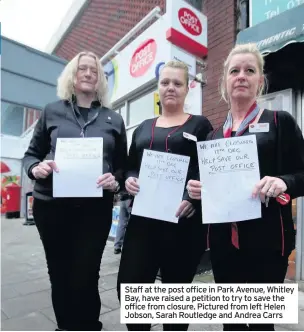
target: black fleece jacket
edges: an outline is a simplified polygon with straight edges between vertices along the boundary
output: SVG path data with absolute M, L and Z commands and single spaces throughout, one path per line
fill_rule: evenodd
M 122 117 L 117 113 L 105 107 L 101 107 L 99 102 L 92 102 L 88 117 L 88 122 L 85 123 L 83 118 L 80 113 L 75 101 L 71 103 L 65 100 L 61 100 L 56 102 L 48 104 L 42 112 L 41 116 L 35 128 L 32 139 L 23 159 L 23 163 L 25 171 L 30 178 L 34 180 L 32 172 L 33 167 L 45 159 L 54 160 L 56 147 L 57 138 L 79 138 L 83 132 L 84 137 L 103 137 L 103 173 L 111 172 L 122 187 L 124 186 L 125 176 L 124 167 L 125 169 L 127 158 L 127 142 L 125 126 Z M 52 200 L 53 175 L 51 174 L 45 179 L 38 179 L 35 183 L 33 196 L 40 199 L 47 200 Z M 114 195 L 105 190 L 104 197 Z

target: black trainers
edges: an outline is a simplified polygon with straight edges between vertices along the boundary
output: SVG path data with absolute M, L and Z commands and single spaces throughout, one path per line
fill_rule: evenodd
M 114 254 L 120 254 L 121 252 L 121 248 L 114 248 Z

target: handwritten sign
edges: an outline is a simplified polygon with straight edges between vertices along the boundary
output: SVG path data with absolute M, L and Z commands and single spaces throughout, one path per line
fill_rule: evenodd
M 197 143 L 198 156 L 199 160 L 200 177 L 202 184 L 202 201 L 203 223 L 214 223 L 233 222 L 253 219 L 261 217 L 261 205 L 259 199 L 253 199 L 251 195 L 255 185 L 260 179 L 259 166 L 256 139 L 255 135 L 230 138 Z
M 59 173 L 53 172 L 53 197 L 103 197 L 103 192 L 102 188 L 97 188 L 96 183 L 98 178 L 103 172 L 103 138 L 58 138 L 56 146 L 55 161 L 59 169 Z
M 190 158 L 189 157 L 161 152 L 146 150 L 144 150 L 138 181 L 139 181 L 140 191 L 135 198 L 132 210 L 132 214 L 150 218 L 172 222 L 178 222 L 178 218 L 174 217 L 182 201 Z

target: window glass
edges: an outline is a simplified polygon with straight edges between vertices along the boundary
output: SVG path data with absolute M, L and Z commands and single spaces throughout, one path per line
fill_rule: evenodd
M 131 125 L 139 123 L 145 120 L 146 119 L 153 118 L 154 116 L 154 94 L 155 90 L 135 100 L 130 102 L 129 113 L 129 124 L 127 125 Z
M 17 136 L 21 136 L 40 116 L 41 111 L 39 110 L 22 106 L 8 103 L 4 102 L 1 102 L 1 134 L 8 135 Z

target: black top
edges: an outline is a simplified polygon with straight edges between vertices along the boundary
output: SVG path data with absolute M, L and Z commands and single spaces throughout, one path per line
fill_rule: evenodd
M 88 115 L 90 108 L 80 107 L 78 107 L 78 109 L 81 115 L 84 120 L 85 123 L 89 122 L 88 121 Z
M 121 187 L 124 187 L 125 175 L 124 171 L 127 160 L 127 140 L 124 122 L 120 114 L 101 106 L 99 102 L 93 102 L 88 113 L 88 121 L 85 123 L 77 106 L 76 101 L 72 103 L 64 100 L 61 100 L 47 105 L 43 111 L 36 126 L 28 149 L 25 153 L 23 160 L 25 171 L 30 178 L 34 180 L 31 169 L 44 159 L 54 160 L 56 147 L 57 138 L 77 138 L 82 136 L 87 137 L 103 137 L 103 169 L 100 174 L 111 172 L 119 182 Z M 35 183 L 33 196 L 40 199 L 47 200 L 52 199 L 52 173 L 45 179 L 38 179 Z M 108 191 L 104 191 L 104 197 L 109 197 L 114 195 Z
M 184 137 L 184 133 L 187 133 L 197 137 L 197 141 L 203 141 L 206 139 L 207 135 L 212 129 L 210 122 L 203 116 L 192 115 L 185 124 L 180 127 L 173 127 L 167 128 L 155 127 L 154 135 L 154 139 L 152 140 L 152 129 L 155 119 L 150 119 L 146 120 L 134 131 L 129 152 L 127 177 L 132 176 L 138 178 L 142 157 L 144 149 L 149 149 L 152 141 L 152 150 L 163 152 L 166 152 L 166 137 L 168 137 L 168 150 L 167 152 L 191 157 L 190 161 L 186 183 L 186 185 L 189 179 L 198 177 L 198 165 L 196 141 Z M 188 194 L 186 189 L 185 189 L 183 198 L 192 202 Z M 177 130 L 169 136 L 168 135 L 173 130 Z
M 279 177 L 287 184 L 287 193 L 293 198 L 304 196 L 304 143 L 303 136 L 293 117 L 288 113 L 283 111 L 275 112 L 268 110 L 264 110 L 259 120 L 259 123 L 269 123 L 269 132 L 252 133 L 247 129 L 242 136 L 252 135 L 256 135 L 261 180 L 265 176 Z M 292 202 L 285 206 L 280 205 L 275 199 L 271 198 L 267 207 L 262 203 L 262 218 L 252 220 L 237 222 L 239 233 L 239 242 L 240 248 L 248 249 L 277 250 L 283 253 L 287 253 L 294 248 L 295 235 L 292 218 Z M 212 250 L 226 250 L 231 244 L 231 224 L 228 223 L 210 225 L 210 246 Z M 218 130 L 208 136 L 208 140 L 223 138 L 223 129 L 221 126 Z

